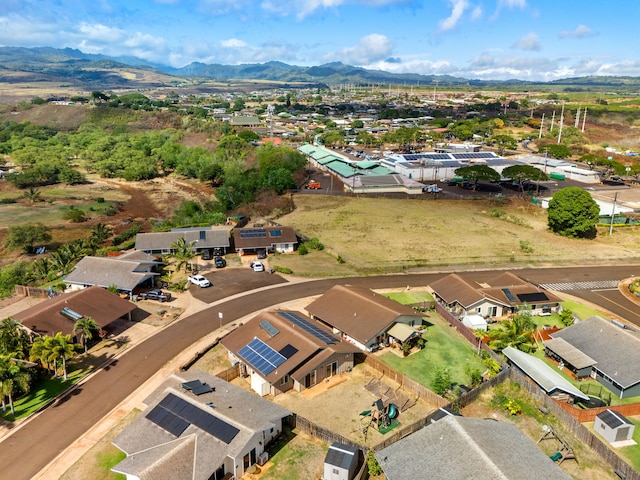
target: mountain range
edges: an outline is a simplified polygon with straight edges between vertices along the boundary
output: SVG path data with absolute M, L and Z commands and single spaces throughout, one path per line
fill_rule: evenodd
M 337 62 L 308 67 L 290 65 L 275 61 L 258 64 L 224 65 L 195 62 L 179 69 L 134 57 L 113 57 L 97 54 L 90 54 L 71 48 L 59 49 L 48 47 L 27 48 L 21 47 L 0 47 L 0 82 L 14 83 L 23 82 L 50 82 L 63 81 L 75 87 L 90 90 L 95 88 L 104 89 L 143 86 L 177 85 L 186 79 L 237 80 L 248 80 L 317 85 L 355 84 L 472 86 L 483 87 L 497 86 L 508 87 L 520 86 L 526 89 L 538 85 L 561 85 L 575 89 L 640 87 L 640 77 L 588 77 L 570 78 L 546 83 L 532 83 L 519 80 L 497 81 L 483 81 L 443 75 L 397 74 L 379 70 L 370 70 Z M 119 69 L 129 71 L 128 75 L 118 74 Z

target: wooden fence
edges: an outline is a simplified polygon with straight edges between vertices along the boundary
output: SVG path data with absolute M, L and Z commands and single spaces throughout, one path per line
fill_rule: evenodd
M 616 473 L 621 478 L 628 480 L 640 480 L 640 473 L 622 459 L 602 440 L 595 435 L 568 411 L 563 404 L 552 399 L 536 385 L 531 382 L 520 372 L 514 368 L 510 368 L 506 370 L 510 379 L 519 384 L 521 388 L 525 389 L 532 397 L 552 415 L 579 441 L 590 448 L 608 464 Z
M 505 367 L 505 361 L 485 344 L 481 340 L 476 337 L 472 330 L 467 327 L 457 318 L 452 314 L 443 306 L 436 301 L 435 304 L 435 311 L 454 328 L 476 348 L 480 348 L 501 365 Z
M 390 367 L 371 355 L 366 355 L 364 361 L 365 364 L 380 373 L 423 401 L 438 408 L 448 405 L 449 401 L 438 395 L 426 387 L 411 379 L 405 375 Z
M 231 367 L 220 373 L 216 374 L 216 378 L 217 377 L 228 382 L 230 382 L 234 379 L 240 376 L 240 365 L 241 364 L 237 363 Z
M 15 285 L 13 289 L 13 295 L 23 297 L 48 298 L 59 294 L 61 293 L 51 289 L 43 289 L 39 288 L 20 285 Z

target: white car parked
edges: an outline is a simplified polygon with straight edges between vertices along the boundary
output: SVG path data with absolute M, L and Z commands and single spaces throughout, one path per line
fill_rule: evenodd
M 193 276 L 189 276 L 188 279 L 192 284 L 196 285 L 201 288 L 203 288 L 211 286 L 210 282 L 207 278 L 202 275 L 195 275 Z
M 261 262 L 257 261 L 250 263 L 250 267 L 256 272 L 264 272 L 265 270 L 264 264 Z

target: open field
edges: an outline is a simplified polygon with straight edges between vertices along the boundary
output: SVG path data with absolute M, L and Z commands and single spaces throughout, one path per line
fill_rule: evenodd
M 555 235 L 547 230 L 546 210 L 520 200 L 498 205 L 491 200 L 429 200 L 331 197 L 319 195 L 296 195 L 295 199 L 296 211 L 279 219 L 279 223 L 292 226 L 306 237 L 317 237 L 324 244 L 326 255 L 332 256 L 333 265 L 340 265 L 334 260 L 339 256 L 357 273 L 408 270 L 425 267 L 475 265 L 481 266 L 504 265 L 582 264 L 639 260 L 640 228 L 617 228 L 612 236 L 608 236 L 608 229 L 602 228 L 595 240 L 569 239 Z M 278 256 L 274 264 L 292 269 L 295 275 L 313 275 L 315 267 L 302 256 Z M 495 208 L 507 213 L 500 218 L 492 215 Z M 532 253 L 523 251 L 521 241 L 532 247 Z

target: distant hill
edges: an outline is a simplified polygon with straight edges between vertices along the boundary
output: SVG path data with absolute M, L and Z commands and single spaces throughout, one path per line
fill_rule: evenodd
M 9 83 L 42 82 L 62 82 L 73 87 L 90 91 L 94 89 L 105 90 L 121 88 L 141 88 L 179 85 L 186 79 L 238 80 L 243 82 L 248 80 L 317 85 L 333 85 L 349 83 L 363 85 L 372 84 L 464 86 L 531 89 L 537 86 L 563 88 L 567 91 L 577 91 L 595 88 L 615 88 L 619 89 L 640 88 L 640 77 L 582 77 L 535 83 L 518 80 L 496 81 L 475 80 L 443 75 L 397 74 L 379 70 L 370 70 L 337 62 L 308 67 L 295 66 L 275 61 L 259 64 L 224 65 L 220 64 L 207 64 L 195 62 L 181 68 L 176 68 L 148 62 L 132 56 L 114 57 L 87 53 L 71 48 L 59 49 L 48 47 L 29 48 L 15 47 L 0 47 L 0 82 Z

